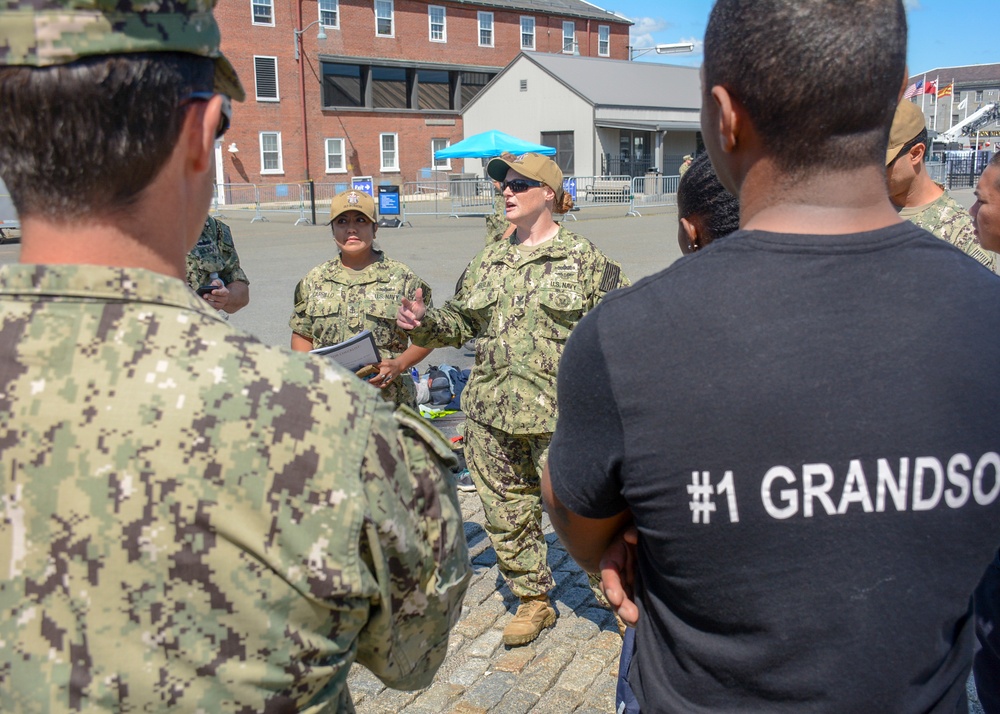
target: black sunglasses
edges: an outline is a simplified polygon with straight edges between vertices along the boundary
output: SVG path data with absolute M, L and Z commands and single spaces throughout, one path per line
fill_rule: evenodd
M 222 101 L 219 124 L 216 131 L 216 139 L 220 139 L 230 127 L 232 112 L 231 99 L 227 96 L 221 93 Z M 196 101 L 208 101 L 215 96 L 216 92 L 192 92 L 183 98 L 180 102 L 180 106 Z
M 505 190 L 509 187 L 513 194 L 519 194 L 525 192 L 531 187 L 540 187 L 544 185 L 543 182 L 529 179 L 515 179 L 501 182 L 501 191 Z

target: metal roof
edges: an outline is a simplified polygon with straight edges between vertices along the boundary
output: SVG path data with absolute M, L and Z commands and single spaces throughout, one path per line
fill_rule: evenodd
M 664 64 L 544 53 L 524 52 L 524 56 L 595 106 L 609 106 L 690 109 L 699 110 L 701 105 L 699 68 Z
M 630 25 L 634 24 L 631 20 L 614 12 L 606 10 L 583 0 L 447 0 L 455 4 L 485 7 L 507 10 L 593 19 Z
M 931 80 L 935 79 L 939 80 L 938 89 L 942 88 L 953 80 L 958 84 L 982 84 L 995 86 L 1000 84 L 1000 64 L 994 63 L 992 64 L 985 64 L 935 68 L 910 76 L 908 84 L 924 79 Z

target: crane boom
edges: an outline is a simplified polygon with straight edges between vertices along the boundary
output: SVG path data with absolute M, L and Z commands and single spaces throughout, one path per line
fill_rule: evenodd
M 943 142 L 952 142 L 957 141 L 959 137 L 971 135 L 978 129 L 992 121 L 1000 120 L 1000 103 L 991 103 L 982 107 L 962 121 L 956 124 L 950 129 L 939 134 L 936 140 Z

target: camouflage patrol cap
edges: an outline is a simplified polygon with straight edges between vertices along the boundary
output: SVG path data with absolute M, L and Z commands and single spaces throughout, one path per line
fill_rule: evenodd
M 0 65 L 44 67 L 69 63 L 85 57 L 145 52 L 182 52 L 213 59 L 215 63 L 215 90 L 239 101 L 245 100 L 245 93 L 233 67 L 220 51 L 220 32 L 212 12 L 216 0 L 0 0 Z
M 897 107 L 891 127 L 885 163 L 887 167 L 897 156 L 902 147 L 921 133 L 926 127 L 926 121 L 923 113 L 919 106 L 907 99 L 903 99 Z
M 504 153 L 499 157 L 492 159 L 487 166 L 487 173 L 494 180 L 501 182 L 505 180 L 508 169 L 512 169 L 527 178 L 540 181 L 552 189 L 556 195 L 556 205 L 560 203 L 563 192 L 563 174 L 560 168 L 552 159 L 537 153 L 526 153 L 519 156 L 515 156 L 509 153 Z
M 340 215 L 349 211 L 356 211 L 361 213 L 374 223 L 377 223 L 374 200 L 368 193 L 352 189 L 336 195 L 331 202 L 330 218 L 331 222 Z

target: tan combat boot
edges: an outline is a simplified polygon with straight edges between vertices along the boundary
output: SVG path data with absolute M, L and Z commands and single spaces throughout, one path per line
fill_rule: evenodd
M 512 646 L 519 646 L 527 644 L 536 639 L 543 629 L 554 625 L 556 618 L 556 613 L 547 596 L 543 596 L 536 598 L 524 598 L 512 620 L 508 623 L 503 632 L 503 640 L 505 645 Z

